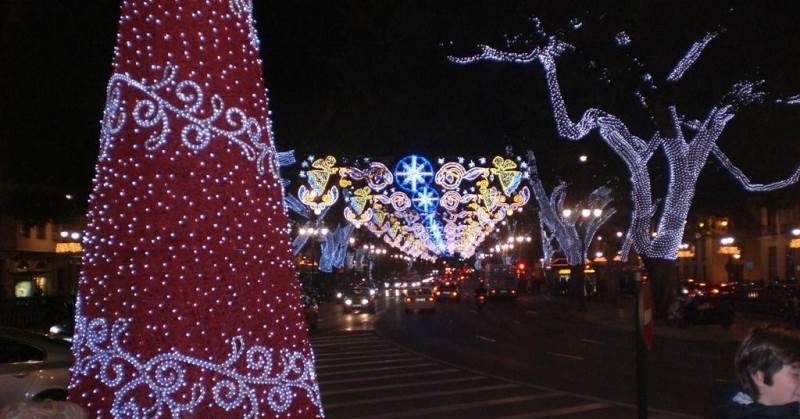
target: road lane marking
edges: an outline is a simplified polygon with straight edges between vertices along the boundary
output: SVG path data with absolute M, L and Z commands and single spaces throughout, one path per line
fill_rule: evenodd
M 371 330 L 353 331 L 345 331 L 344 329 L 340 329 L 338 332 L 334 332 L 330 334 L 317 336 L 312 334 L 309 339 L 316 340 L 330 340 L 354 338 L 375 338 L 379 337 L 375 332 Z
M 348 343 L 343 341 L 344 342 L 333 343 L 335 342 L 317 343 L 311 342 L 312 347 L 316 347 L 318 346 L 324 348 L 337 347 L 335 346 L 346 347 L 350 347 L 359 345 L 362 346 L 370 346 L 383 345 L 390 344 L 384 341 L 366 342 L 352 342 Z M 352 349 L 351 347 L 347 349 Z
M 416 381 L 405 383 L 377 386 L 372 386 L 351 388 L 327 391 L 322 390 L 322 396 L 325 397 L 333 395 L 356 393 L 363 392 L 395 389 L 407 387 L 413 387 L 433 385 L 447 384 L 489 379 L 487 377 L 479 376 L 470 376 L 457 378 L 428 381 Z
M 410 354 L 400 351 L 394 350 L 396 351 L 386 351 L 386 353 L 376 354 L 357 356 L 335 357 L 316 357 L 317 365 L 324 363 L 335 361 L 347 361 L 363 359 L 376 358 L 394 358 L 406 356 L 409 356 Z
M 605 343 L 604 342 L 591 339 L 582 339 L 579 341 L 586 343 L 601 345 L 605 345 Z
M 496 342 L 496 340 L 491 338 L 480 335 L 476 335 L 476 338 L 482 340 L 489 342 Z
M 393 339 L 389 339 L 378 330 L 379 336 L 392 342 L 399 348 L 405 351 L 416 355 L 422 358 L 431 360 L 436 362 L 441 366 L 445 366 L 453 368 L 456 372 L 469 373 L 505 382 L 511 382 L 523 385 L 536 390 L 547 392 L 553 392 L 565 396 L 571 396 L 583 400 L 605 403 L 614 406 L 633 409 L 637 409 L 637 405 L 580 393 L 572 392 L 519 380 L 509 378 L 457 364 L 438 358 L 426 354 L 399 343 Z M 677 412 L 661 409 L 650 409 L 650 413 L 672 415 L 676 418 L 685 419 L 705 419 L 704 417 L 682 412 Z
M 350 342 L 332 343 L 314 344 L 312 341 L 311 346 L 315 348 L 340 347 L 350 347 L 354 346 L 373 347 L 392 347 L 388 343 L 381 341 L 377 341 L 373 343 L 359 342 Z
M 526 313 L 534 315 L 537 315 L 538 314 L 537 311 L 533 310 L 526 310 Z
M 421 362 L 413 364 L 407 364 L 398 366 L 371 368 L 348 370 L 349 371 L 332 372 L 318 373 L 317 376 L 323 376 L 342 375 L 347 374 L 366 373 L 376 371 L 384 371 L 400 369 L 413 368 L 429 366 L 438 364 L 431 362 Z
M 591 411 L 612 407 L 612 405 L 603 403 L 592 403 L 588 404 L 554 409 L 544 411 L 540 411 L 517 415 L 500 417 L 496 419 L 528 419 L 547 418 Z
M 449 390 L 434 392 L 425 392 L 396 396 L 377 398 L 372 398 L 347 402 L 323 404 L 324 409 L 327 410 L 336 408 L 387 402 L 396 401 L 412 400 L 417 399 L 445 396 L 475 392 L 514 388 L 521 387 L 516 384 L 505 383 L 478 387 L 472 387 L 464 389 Z
M 362 377 L 349 379 L 329 380 L 317 380 L 320 386 L 368 381 L 376 381 L 386 379 L 420 376 L 442 374 L 447 373 L 462 372 L 462 370 L 454 368 L 445 368 L 447 369 L 435 370 L 429 370 L 409 373 L 382 375 L 378 376 Z
M 320 355 L 319 351 L 315 351 L 317 360 L 326 359 L 337 356 L 342 355 L 361 355 L 372 354 L 377 357 L 377 354 L 386 353 L 398 352 L 400 350 L 397 348 L 393 348 L 391 349 L 382 349 L 366 351 L 348 351 L 340 352 L 336 351 L 332 352 L 326 352 Z
M 416 357 L 408 357 L 400 359 L 385 359 L 369 361 L 358 362 L 352 363 L 342 363 L 338 364 L 336 363 L 328 365 L 319 365 L 319 362 L 316 368 L 317 370 L 324 369 L 346 367 L 361 366 L 381 364 L 386 364 L 402 362 L 419 361 L 421 360 Z
M 566 354 L 555 352 L 546 352 L 547 355 L 551 355 L 552 356 L 565 358 L 577 360 L 584 360 L 584 357 L 573 355 Z
M 310 340 L 313 344 L 314 342 L 325 343 L 338 342 L 367 341 L 378 341 L 382 342 L 383 340 L 378 337 L 373 335 L 357 336 L 352 336 L 344 335 L 342 336 L 333 337 L 327 338 L 311 338 Z
M 389 419 L 403 417 L 417 417 L 437 413 L 483 407 L 521 402 L 532 400 L 562 396 L 564 393 L 556 392 L 542 393 L 536 394 L 479 401 L 468 403 L 460 403 L 451 405 L 412 410 L 362 417 L 356 417 L 360 419 Z

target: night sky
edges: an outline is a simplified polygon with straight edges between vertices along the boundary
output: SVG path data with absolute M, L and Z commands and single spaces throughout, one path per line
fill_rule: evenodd
M 655 128 L 633 94 L 645 73 L 652 74 L 664 95 L 685 115 L 701 120 L 736 80 L 763 79 L 771 99 L 765 104 L 744 109 L 728 127 L 718 144 L 755 181 L 767 182 L 787 176 L 800 161 L 800 142 L 795 127 L 800 118 L 800 107 L 776 106 L 773 99 L 800 93 L 800 32 L 797 28 L 795 2 L 666 1 L 638 2 L 488 1 L 256 1 L 256 15 L 278 149 L 296 149 L 300 158 L 309 154 L 394 159 L 411 152 L 434 156 L 486 156 L 500 153 L 510 144 L 518 154 L 532 147 L 551 187 L 557 179 L 568 181 L 578 191 L 610 181 L 625 191 L 627 177 L 619 161 L 594 134 L 576 144 L 557 139 L 541 67 L 491 63 L 460 66 L 447 62 L 446 55 L 471 55 L 477 42 L 505 48 L 507 38 L 519 40 L 510 49 L 525 50 L 527 41 L 537 41 L 529 18 L 538 15 L 547 31 L 558 34 L 578 48 L 558 61 L 562 87 L 573 119 L 591 105 L 620 115 L 640 137 L 649 138 Z M 109 1 L 3 0 L 0 9 L 0 209 L 32 216 L 64 209 L 54 203 L 67 192 L 75 195 L 79 212 L 89 192 L 118 16 L 118 3 Z M 738 204 L 745 196 L 731 178 L 711 162 L 701 174 L 697 201 L 701 210 L 722 209 Z M 722 31 L 677 86 L 661 85 L 664 78 L 691 44 L 710 30 Z M 615 45 L 614 36 L 624 30 L 633 41 L 626 49 Z M 765 196 L 769 199 L 792 197 L 799 188 Z M 666 178 L 657 160 L 652 165 L 657 180 Z M 589 154 L 589 163 L 578 164 L 577 155 Z

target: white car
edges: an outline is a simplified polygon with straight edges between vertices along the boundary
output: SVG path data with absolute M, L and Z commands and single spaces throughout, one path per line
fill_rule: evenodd
M 69 369 L 72 362 L 72 356 L 69 342 L 10 328 L 0 328 L 0 408 L 11 402 L 48 399 L 57 400 L 65 400 L 69 381 Z
M 408 290 L 404 299 L 406 313 L 410 313 L 413 311 L 419 311 L 424 310 L 435 311 L 435 300 L 431 288 L 414 288 Z

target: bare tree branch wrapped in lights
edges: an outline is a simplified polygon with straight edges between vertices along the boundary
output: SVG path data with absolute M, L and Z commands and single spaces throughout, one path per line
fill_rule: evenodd
M 349 238 L 356 226 L 350 223 L 339 224 L 334 231 L 324 236 L 323 240 L 321 240 L 321 255 L 319 265 L 319 270 L 328 273 L 333 272 L 334 268 L 340 268 L 344 265 L 347 249 L 349 242 Z
M 666 104 L 655 110 L 655 116 L 666 115 L 657 121 L 658 129 L 647 141 L 633 134 L 620 117 L 598 108 L 588 108 L 577 122 L 573 122 L 568 113 L 558 80 L 556 63 L 557 57 L 575 48 L 554 36 L 545 34 L 538 20 L 533 19 L 536 31 L 548 41 L 544 45 L 522 53 L 501 51 L 485 45 L 479 45 L 479 53 L 469 57 L 448 57 L 453 63 L 464 64 L 487 61 L 523 64 L 539 62 L 544 69 L 558 135 L 570 141 L 578 141 L 594 130 L 609 147 L 621 158 L 630 174 L 633 209 L 626 239 L 643 258 L 653 283 L 659 312 L 663 312 L 675 285 L 667 280 L 673 269 L 679 246 L 683 237 L 685 223 L 695 192 L 698 177 L 710 154 L 748 191 L 771 191 L 791 185 L 800 178 L 800 166 L 786 179 L 767 184 L 753 184 L 715 143 L 741 107 L 762 101 L 764 94 L 759 89 L 762 81 L 742 81 L 734 84 L 718 104 L 711 107 L 702 121 L 690 121 L 680 116 L 674 104 Z M 648 162 L 659 147 L 663 150 L 668 168 L 669 181 L 659 220 L 654 220 L 657 208 L 653 201 Z M 716 35 L 713 31 L 694 44 L 667 77 L 669 82 L 677 82 L 697 60 Z M 642 94 L 637 91 L 637 95 L 646 106 Z M 623 32 L 624 43 L 631 42 Z M 791 97 L 782 103 L 792 103 Z
M 539 175 L 534 153 L 528 150 L 528 172 L 534 196 L 538 205 L 540 221 L 542 225 L 542 237 L 548 241 L 547 245 L 542 247 L 552 253 L 552 240 L 555 239 L 560 249 L 565 255 L 570 266 L 573 289 L 578 300 L 580 310 L 585 309 L 584 286 L 584 266 L 589 248 L 598 229 L 612 216 L 617 212 L 614 208 L 606 208 L 612 200 L 610 188 L 603 186 L 596 188 L 589 196 L 585 202 L 578 205 L 583 210 L 573 210 L 564 208 L 567 186 L 563 182 L 554 188 L 552 194 L 548 196 Z

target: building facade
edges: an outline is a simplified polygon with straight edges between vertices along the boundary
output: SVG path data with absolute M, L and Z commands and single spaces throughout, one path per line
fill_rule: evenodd
M 771 281 L 797 281 L 800 276 L 800 203 L 786 208 L 776 208 L 760 207 L 760 220 L 761 234 L 757 237 L 760 262 L 758 269 L 761 278 Z
M 80 242 L 82 226 L 77 225 L 59 225 L 49 222 L 45 222 L 34 225 L 25 224 L 5 215 L 0 215 L 0 299 L 35 297 L 75 296 L 77 289 L 77 281 L 81 266 L 81 255 Z

